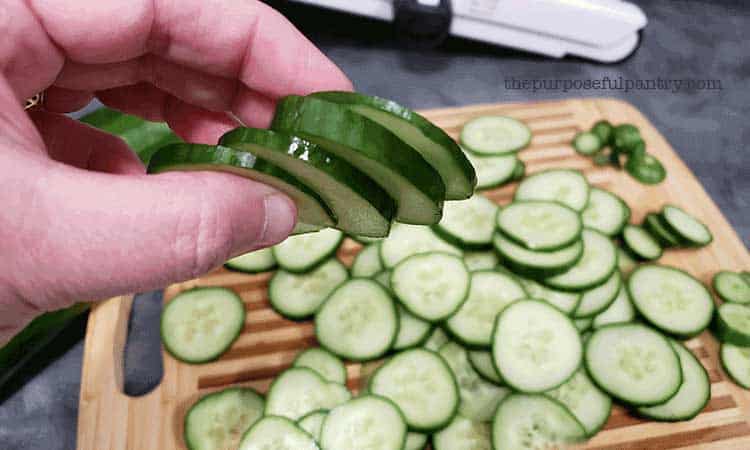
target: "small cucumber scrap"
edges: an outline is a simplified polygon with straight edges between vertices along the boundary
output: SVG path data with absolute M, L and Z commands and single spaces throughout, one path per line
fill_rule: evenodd
M 351 399 L 351 393 L 341 384 L 324 380 L 318 373 L 305 367 L 293 367 L 285 371 L 273 381 L 267 395 L 264 415 L 285 417 L 295 421 L 314 411 L 331 409 Z
M 492 239 L 495 228 L 495 220 L 498 210 L 497 205 L 488 199 L 480 195 L 476 195 L 466 200 L 445 203 L 443 217 L 439 223 L 433 227 L 436 233 L 448 242 L 462 248 L 471 249 L 483 249 L 492 246 Z
M 502 116 L 484 116 L 472 120 L 465 124 L 460 135 L 461 145 L 469 151 L 482 155 L 503 155 L 520 151 L 529 145 L 532 137 L 531 130 L 523 123 L 513 118 Z
M 326 418 L 321 432 L 320 443 L 322 448 L 328 450 L 402 450 L 407 436 L 407 427 L 401 411 L 390 401 L 382 397 L 371 395 L 366 395 L 351 400 L 331 410 Z
M 239 446 L 239 450 L 266 450 L 270 448 L 277 450 L 319 450 L 319 447 L 312 436 L 302 429 L 292 421 L 283 417 L 268 416 L 263 418 L 250 428 L 244 436 Z
M 602 149 L 603 143 L 597 134 L 585 131 L 583 132 L 579 132 L 574 138 L 572 145 L 576 152 L 583 155 L 588 156 L 594 155 Z
M 713 285 L 714 289 L 721 299 L 728 302 L 739 303 L 750 303 L 750 281 L 743 277 L 742 274 L 726 271 L 721 271 L 716 274 L 713 279 Z
M 545 394 L 563 404 L 579 421 L 583 425 L 587 436 L 593 436 L 604 426 L 610 415 L 612 407 L 612 399 L 594 384 L 588 375 L 585 369 L 581 368 L 567 381 L 563 385 Z
M 518 201 L 523 200 L 535 200 L 559 202 L 578 212 L 583 211 L 589 201 L 590 187 L 583 175 L 579 171 L 563 169 L 554 169 L 536 173 L 525 178 L 519 185 L 516 191 L 514 199 Z
M 268 295 L 271 306 L 274 310 L 286 318 L 292 320 L 303 320 L 313 315 L 335 288 L 348 279 L 348 273 L 345 267 L 335 258 L 331 259 L 309 272 L 305 273 L 294 273 L 283 270 L 277 271 L 270 280 L 268 291 Z
M 306 367 L 316 372 L 327 381 L 345 384 L 347 377 L 347 371 L 342 361 L 336 356 L 322 348 L 310 348 L 299 353 L 296 357 L 293 363 L 293 367 Z
M 229 388 L 203 397 L 191 407 L 185 418 L 184 433 L 185 442 L 189 450 L 221 450 L 237 447 L 244 433 L 257 421 L 263 416 L 264 404 L 264 398 L 254 390 L 247 388 Z
M 535 251 L 548 251 L 557 250 L 568 246 L 580 238 L 582 227 L 581 219 L 579 213 L 559 203 L 543 201 L 518 201 L 510 204 L 502 209 L 497 215 L 497 225 L 500 231 L 510 238 L 528 249 Z
M 271 247 L 259 250 L 253 251 L 233 258 L 227 261 L 224 265 L 227 269 L 247 273 L 259 273 L 269 271 L 276 267 L 276 261 L 273 255 Z
M 694 246 L 704 246 L 709 244 L 713 240 L 713 236 L 707 227 L 697 219 L 680 208 L 672 205 L 666 205 L 662 211 L 662 215 L 669 230 L 673 232 L 683 240 Z
M 721 346 L 720 357 L 722 365 L 733 381 L 745 389 L 750 389 L 750 347 L 737 346 L 730 343 L 723 343 Z
M 314 233 L 309 233 L 297 236 L 292 236 L 273 247 L 273 254 L 279 266 L 284 270 L 295 273 L 302 273 L 310 271 L 328 259 L 331 255 L 335 253 L 343 239 L 343 232 L 332 228 L 328 228 Z
M 458 414 L 448 426 L 434 434 L 432 438 L 432 443 L 435 450 L 493 450 L 491 442 L 491 428 L 488 423 L 473 421 Z
M 724 303 L 718 309 L 714 323 L 714 331 L 718 339 L 723 342 L 741 346 L 750 346 L 750 307 L 736 303 Z

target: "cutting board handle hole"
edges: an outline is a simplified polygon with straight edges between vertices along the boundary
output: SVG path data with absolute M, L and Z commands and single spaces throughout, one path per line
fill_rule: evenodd
M 126 342 L 123 353 L 123 393 L 132 397 L 138 397 L 146 395 L 151 392 L 161 384 L 163 376 L 163 364 L 160 333 L 160 319 L 162 308 L 162 293 L 151 293 L 137 295 L 133 303 L 128 322 Z

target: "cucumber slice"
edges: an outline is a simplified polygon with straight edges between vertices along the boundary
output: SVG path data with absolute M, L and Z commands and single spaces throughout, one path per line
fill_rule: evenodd
M 443 329 L 439 327 L 435 327 L 433 331 L 423 345 L 423 348 L 436 352 L 446 343 L 450 341 L 449 337 Z
M 517 277 L 530 298 L 543 300 L 560 310 L 567 315 L 572 315 L 577 308 L 580 302 L 582 297 L 581 293 L 559 291 L 547 287 L 533 280 L 527 278 Z
M 402 450 L 407 436 L 407 428 L 403 415 L 392 402 L 382 397 L 371 395 L 367 395 L 351 400 L 337 407 L 330 412 L 324 422 L 320 439 L 321 447 L 327 450 Z
M 695 356 L 681 344 L 675 341 L 670 341 L 671 346 L 676 352 L 679 358 L 683 375 L 683 382 L 676 395 L 664 404 L 650 407 L 641 407 L 636 410 L 638 414 L 653 420 L 664 421 L 684 421 L 694 419 L 704 408 L 710 399 L 711 391 L 709 377 L 705 369 Z
M 740 346 L 750 346 L 750 307 L 741 304 L 733 303 L 724 303 L 719 307 L 715 318 L 714 331 L 717 337 L 720 341 Z
M 548 251 L 557 250 L 568 246 L 580 238 L 582 230 L 582 225 L 579 213 L 559 203 L 541 201 L 519 201 L 510 204 L 502 209 L 497 216 L 497 226 L 502 233 L 528 249 L 536 251 Z
M 505 450 L 550 449 L 565 448 L 571 444 L 583 440 L 586 436 L 584 428 L 564 406 L 555 400 L 542 395 L 535 395 L 513 394 L 507 398 L 500 404 L 492 424 L 492 436 L 493 450 Z
M 407 433 L 406 442 L 404 446 L 404 450 L 425 450 L 427 443 L 428 437 L 426 434 L 411 432 Z
M 598 152 L 603 148 L 603 143 L 597 134 L 585 131 L 577 133 L 573 140 L 572 145 L 576 152 L 582 155 L 588 156 L 593 155 Z
M 617 257 L 618 261 L 617 265 L 619 270 L 624 278 L 628 278 L 632 271 L 637 268 L 638 264 L 628 252 L 619 246 L 617 249 Z
M 709 292 L 701 282 L 681 270 L 667 266 L 645 265 L 635 270 L 631 275 L 627 284 L 630 296 L 638 312 L 653 325 L 663 331 L 679 337 L 690 337 L 699 334 L 709 326 L 714 312 L 714 302 Z
M 349 237 L 359 243 L 363 245 L 367 245 L 375 243 L 377 243 L 383 240 L 385 238 L 379 237 L 373 237 L 363 236 L 351 235 L 350 233 Z
M 450 254 L 438 252 L 433 252 L 414 255 L 403 261 L 394 268 L 391 278 L 391 286 L 397 298 L 411 313 L 424 320 L 431 322 L 436 322 L 444 320 L 458 310 L 465 300 L 469 291 L 470 275 L 461 258 Z
M 417 317 L 412 314 L 405 308 L 401 305 L 397 305 L 399 324 L 399 330 L 395 341 L 393 345 L 393 350 L 403 350 L 409 348 L 418 346 L 428 338 L 433 328 L 432 324 Z
M 657 405 L 666 402 L 676 394 L 682 382 L 682 372 L 677 354 L 664 336 L 648 327 L 640 324 L 618 324 L 603 327 L 595 331 L 586 343 L 585 362 L 589 374 L 601 389 L 627 404 L 641 406 Z
M 372 277 L 384 270 L 380 257 L 380 243 L 374 243 L 368 245 L 359 252 L 355 258 L 351 268 L 352 277 Z
M 583 211 L 588 203 L 590 188 L 588 183 L 582 174 L 576 170 L 558 169 L 540 172 L 525 178 L 519 185 L 515 194 L 515 200 L 520 201 L 527 200 L 552 201 L 561 203 L 579 212 Z
M 585 227 L 594 229 L 610 237 L 618 235 L 630 218 L 631 214 L 631 210 L 621 198 L 614 194 L 596 187 L 592 187 L 590 191 L 589 201 L 582 213 L 582 220 Z
M 622 124 L 615 127 L 613 131 L 613 146 L 625 153 L 630 153 L 634 147 L 636 147 L 639 143 L 643 142 L 639 129 L 635 126 L 631 124 Z
M 671 247 L 675 247 L 681 245 L 681 241 L 679 237 L 670 231 L 663 218 L 660 214 L 649 213 L 646 216 L 643 223 L 643 227 L 653 235 L 662 247 L 666 248 Z
M 335 91 L 337 92 L 318 92 L 310 95 L 334 103 L 345 104 L 353 111 L 377 123 L 386 128 L 420 153 L 440 175 L 442 181 L 445 186 L 447 200 L 457 200 L 471 197 L 476 183 L 476 176 L 471 165 L 455 141 L 441 129 L 419 114 L 390 100 L 349 92 Z
M 712 283 L 714 289 L 721 299 L 727 302 L 740 303 L 750 303 L 750 281 L 746 280 L 741 274 L 727 271 L 721 271 L 714 275 Z
M 582 334 L 589 330 L 592 327 L 593 323 L 593 318 L 581 318 L 579 319 L 574 319 L 574 325 L 578 331 Z
M 294 367 L 306 367 L 316 372 L 327 381 L 343 384 L 345 384 L 347 379 L 347 371 L 342 361 L 336 356 L 324 349 L 320 348 L 310 348 L 299 353 L 296 357 L 292 365 Z
M 677 235 L 683 240 L 694 246 L 704 246 L 709 244 L 713 240 L 713 236 L 708 228 L 694 217 L 680 208 L 670 205 L 663 207 L 662 216 L 669 230 Z
M 500 312 L 513 302 L 526 297 L 526 292 L 518 281 L 510 275 L 493 271 L 479 271 L 471 274 L 468 296 L 459 309 L 445 321 L 445 328 L 448 333 L 463 344 L 472 348 L 489 348 L 492 342 L 492 336 L 495 319 Z
M 445 198 L 445 187 L 439 175 L 417 151 L 386 128 L 367 118 L 351 111 L 345 106 L 309 97 L 288 96 L 278 102 L 271 128 L 295 134 L 318 145 L 348 162 L 370 176 L 397 202 L 396 218 L 399 222 L 430 225 L 437 223 L 441 218 L 442 203 Z
M 268 391 L 264 413 L 267 416 L 276 416 L 285 417 L 296 421 L 310 413 L 321 409 L 326 410 L 331 409 L 351 399 L 351 394 L 343 384 L 325 381 L 316 371 L 303 367 L 294 367 L 286 370 L 274 380 Z
M 231 388 L 206 395 L 192 406 L 185 417 L 184 430 L 184 439 L 188 450 L 223 450 L 237 447 L 244 433 L 263 416 L 264 404 L 264 398 L 254 390 L 247 388 Z
M 578 262 L 583 255 L 584 247 L 582 240 L 576 241 L 570 245 L 561 249 L 547 252 L 533 251 L 519 245 L 500 233 L 496 233 L 493 239 L 493 244 L 505 263 L 516 273 L 533 277 L 564 273 Z
M 243 302 L 233 290 L 217 287 L 207 287 L 205 288 L 195 288 L 181 293 L 169 302 L 162 313 L 161 322 L 161 336 L 164 347 L 175 358 L 188 363 L 197 364 L 209 362 L 219 358 L 235 341 L 244 327 L 246 312 Z
M 438 235 L 450 243 L 463 248 L 472 249 L 480 249 L 491 247 L 495 224 L 495 218 L 499 209 L 497 205 L 488 199 L 480 195 L 476 195 L 467 200 L 451 202 L 445 204 L 442 220 L 433 228 Z
M 603 145 L 610 145 L 613 139 L 614 129 L 610 122 L 606 120 L 596 122 L 590 131 L 598 136 L 600 140 Z
M 493 269 L 499 264 L 499 258 L 493 249 L 488 251 L 482 251 L 468 252 L 464 254 L 464 262 L 470 272 Z
M 727 373 L 734 382 L 745 389 L 750 389 L 750 348 L 746 347 L 737 346 L 730 343 L 721 343 L 720 357 L 722 365 Z
M 323 199 L 314 191 L 305 185 L 297 178 L 277 165 L 249 153 L 234 150 L 226 147 L 197 144 L 185 144 L 179 143 L 162 147 L 151 158 L 148 168 L 149 173 L 159 173 L 169 171 L 216 171 L 229 173 L 247 178 L 272 186 L 289 196 L 296 203 L 298 214 L 298 224 L 293 233 L 300 233 L 335 225 L 335 217 Z
M 489 424 L 470 420 L 459 415 L 457 415 L 451 423 L 445 428 L 434 434 L 432 438 L 432 443 L 435 450 L 492 450 L 491 437 L 491 429 Z
M 599 286 L 584 292 L 582 296 L 581 301 L 575 311 L 574 318 L 590 318 L 599 313 L 604 311 L 610 306 L 617 296 L 622 284 L 620 272 L 615 270 L 606 282 Z
M 458 384 L 460 402 L 458 413 L 462 416 L 474 421 L 487 422 L 491 420 L 500 402 L 510 394 L 510 389 L 495 385 L 481 378 L 471 365 L 466 350 L 456 343 L 448 342 L 440 349 L 439 353 L 451 369 Z
M 460 135 L 460 142 L 463 147 L 472 152 L 485 155 L 501 155 L 518 152 L 528 146 L 532 138 L 531 130 L 523 123 L 513 118 L 502 116 L 484 116 L 472 120 L 465 124 Z
M 310 317 L 316 312 L 336 287 L 348 279 L 348 273 L 345 267 L 335 258 L 331 259 L 309 272 L 302 274 L 297 274 L 281 270 L 277 271 L 270 280 L 268 291 L 268 295 L 271 306 L 274 310 L 286 318 L 292 320 L 302 320 Z
M 594 436 L 606 423 L 612 410 L 612 399 L 594 384 L 587 374 L 585 369 L 581 368 L 565 383 L 556 389 L 545 394 L 557 400 L 567 408 L 583 426 L 588 437 Z
M 340 285 L 325 302 L 315 316 L 315 330 L 317 339 L 323 347 L 337 355 L 350 360 L 363 361 L 375 359 L 385 354 L 394 343 L 398 332 L 398 318 L 395 306 L 391 297 L 386 290 L 375 281 L 354 278 Z
M 412 349 L 397 354 L 377 370 L 370 381 L 370 392 L 390 399 L 400 408 L 410 429 L 415 431 L 428 432 L 442 428 L 448 424 L 456 413 L 459 403 L 458 387 L 451 371 L 442 357 L 431 351 L 422 349 Z
M 603 312 L 595 316 L 592 325 L 595 329 L 603 327 L 610 324 L 631 322 L 635 320 L 636 313 L 629 296 L 626 286 L 622 285 L 613 303 Z
M 271 247 L 253 251 L 233 258 L 227 261 L 224 265 L 227 269 L 252 274 L 270 271 L 276 267 L 276 261 L 273 255 Z
M 297 421 L 297 425 L 312 436 L 316 442 L 320 442 L 321 433 L 323 424 L 328 414 L 328 410 L 317 410 L 306 415 Z
M 504 384 L 503 381 L 494 365 L 491 351 L 486 351 L 474 350 L 468 352 L 469 361 L 471 365 L 481 377 L 489 381 L 498 385 Z
M 632 153 L 629 157 L 625 165 L 625 170 L 637 180 L 644 184 L 653 185 L 660 183 L 666 178 L 666 170 L 659 160 L 645 151 L 645 146 L 642 142 Z
M 387 270 L 383 270 L 371 278 L 383 287 L 390 293 L 392 292 L 390 281 L 392 271 Z
M 320 450 L 312 436 L 300 428 L 292 421 L 283 417 L 268 416 L 263 418 L 250 428 L 244 436 L 239 446 L 239 450 L 264 450 L 268 449 L 281 450 Z
M 332 211 L 338 228 L 353 234 L 378 237 L 387 235 L 396 209 L 395 201 L 370 177 L 345 161 L 314 144 L 294 136 L 272 131 L 241 127 L 233 130 L 221 137 L 220 144 L 264 159 L 282 168 L 319 194 Z
M 551 287 L 564 290 L 583 290 L 590 289 L 606 281 L 616 269 L 617 263 L 617 255 L 616 248 L 606 236 L 594 230 L 584 229 L 582 234 L 583 248 L 583 255 L 576 263 L 564 273 L 547 278 L 542 282 Z
M 467 151 L 464 153 L 475 170 L 477 176 L 477 180 L 476 190 L 484 190 L 499 187 L 513 180 L 520 162 L 515 154 L 496 156 L 480 156 Z
M 522 300 L 513 303 L 504 309 L 497 319 L 492 343 L 493 359 L 500 375 L 506 384 L 519 391 L 529 393 L 542 392 L 555 388 L 568 380 L 580 366 L 582 359 L 582 346 L 579 333 L 570 319 L 557 309 L 544 302 L 536 300 Z
M 459 256 L 463 254 L 461 250 L 447 243 L 438 237 L 431 229 L 427 227 L 402 224 L 395 224 L 389 237 L 381 242 L 381 246 L 380 253 L 383 264 L 386 269 L 391 269 L 405 259 L 415 254 L 438 251 L 453 254 Z
M 641 227 L 636 225 L 626 225 L 623 231 L 623 239 L 624 243 L 630 252 L 639 258 L 645 260 L 655 260 L 661 257 L 663 250 L 659 243 L 648 231 Z
M 313 233 L 290 237 L 273 247 L 273 254 L 279 266 L 286 271 L 296 273 L 302 273 L 310 271 L 325 261 L 336 252 L 343 239 L 343 233 L 335 229 L 329 228 Z

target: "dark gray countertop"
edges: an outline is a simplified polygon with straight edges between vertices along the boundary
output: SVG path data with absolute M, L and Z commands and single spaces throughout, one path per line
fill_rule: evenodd
M 638 0 L 651 22 L 644 32 L 641 48 L 629 59 L 617 65 L 601 65 L 576 59 L 553 60 L 461 40 L 451 40 L 438 50 L 414 52 L 401 51 L 392 39 L 389 25 L 330 12 L 322 13 L 312 8 L 278 3 L 287 15 L 351 77 L 360 91 L 395 99 L 409 106 L 423 108 L 505 101 L 537 100 L 580 96 L 619 97 L 637 105 L 662 132 L 697 176 L 747 245 L 750 245 L 750 152 L 746 146 L 750 141 L 750 59 L 746 33 L 750 28 L 750 2 L 722 0 Z M 0 400 L 0 450 L 74 450 L 82 352 L 81 326 L 65 337 L 74 343 L 72 348 L 47 357 L 45 368 L 14 394 Z M 662 78 L 719 79 L 723 90 L 673 93 L 660 91 L 601 91 L 537 92 L 505 90 L 503 80 L 510 77 L 536 79 L 583 79 L 604 77 L 633 79 Z M 158 380 L 161 365 L 158 348 L 159 293 L 150 293 L 137 299 L 126 358 L 127 392 L 142 393 Z

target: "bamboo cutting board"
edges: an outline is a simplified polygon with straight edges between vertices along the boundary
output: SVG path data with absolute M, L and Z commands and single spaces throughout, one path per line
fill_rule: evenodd
M 159 387 L 145 397 L 131 398 L 122 393 L 123 380 L 122 361 L 132 297 L 115 298 L 95 306 L 89 319 L 85 348 L 78 425 L 78 450 L 182 450 L 182 421 L 187 410 L 201 395 L 232 385 L 251 386 L 265 393 L 272 378 L 287 367 L 300 349 L 315 345 L 312 323 L 287 322 L 269 308 L 265 291 L 271 274 L 250 275 L 234 273 L 221 269 L 199 279 L 169 287 L 165 292 L 166 302 L 182 291 L 195 286 L 226 286 L 240 293 L 248 311 L 245 330 L 233 347 L 220 360 L 206 365 L 192 366 L 177 361 L 164 352 L 164 377 Z M 506 115 L 525 121 L 535 133 L 530 147 L 519 155 L 527 163 L 527 174 L 558 166 L 582 170 L 592 184 L 611 190 L 624 198 L 633 210 L 633 220 L 639 223 L 648 211 L 659 210 L 664 203 L 675 203 L 695 215 L 710 227 L 716 239 L 710 246 L 697 250 L 667 250 L 660 262 L 681 267 L 708 284 L 716 270 L 750 270 L 750 256 L 739 238 L 689 170 L 666 141 L 641 113 L 627 103 L 610 99 L 591 99 L 533 103 L 485 105 L 425 111 L 425 115 L 456 138 L 464 122 L 479 115 L 496 114 Z M 692 421 L 670 424 L 643 421 L 616 407 L 604 430 L 587 443 L 585 448 L 603 450 L 648 449 L 750 449 L 750 396 L 729 381 L 717 362 L 717 342 L 707 333 L 686 343 L 708 370 L 712 384 L 712 399 L 703 412 Z M 667 180 L 654 188 L 640 184 L 625 173 L 612 168 L 595 166 L 590 159 L 577 155 L 569 145 L 575 133 L 588 128 L 599 119 L 607 119 L 614 123 L 631 122 L 639 127 L 648 147 L 664 164 L 668 171 Z M 509 202 L 515 186 L 507 186 L 484 193 L 495 201 L 502 204 Z M 347 239 L 337 254 L 348 265 L 361 246 Z M 359 364 L 349 364 L 349 388 L 358 389 L 360 368 Z

